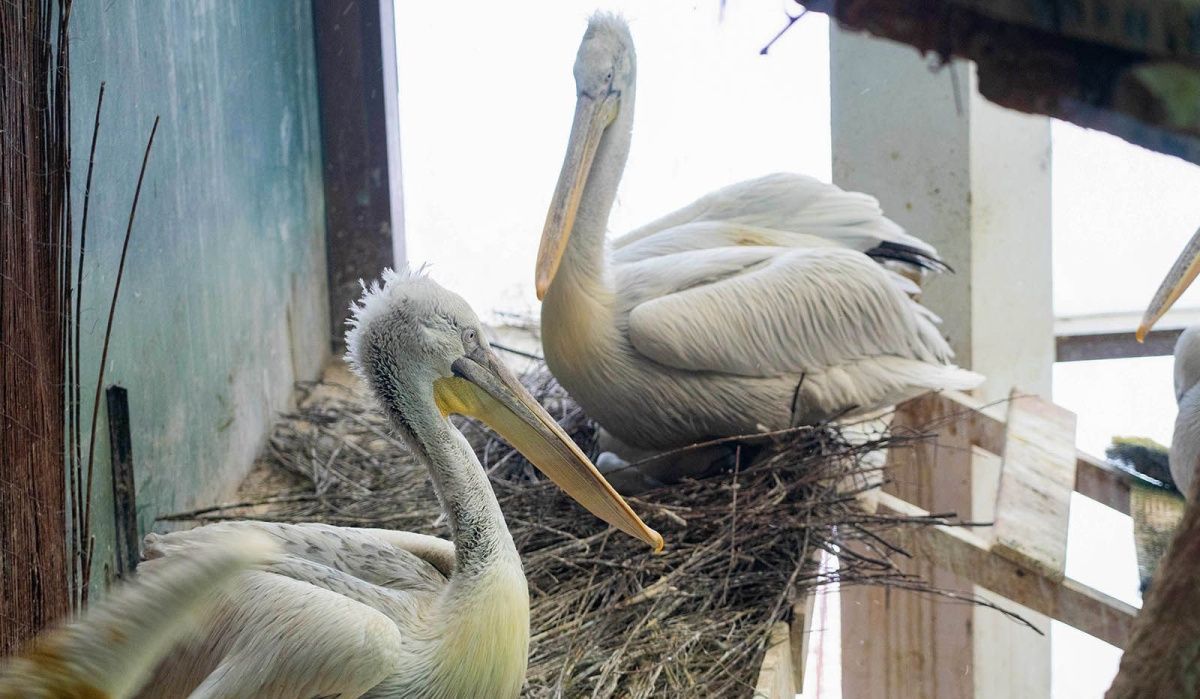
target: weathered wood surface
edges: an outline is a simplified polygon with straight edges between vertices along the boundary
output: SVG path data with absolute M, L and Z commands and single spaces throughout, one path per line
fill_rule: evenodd
M 805 673 L 812 635 L 816 596 L 816 592 L 810 590 L 803 600 L 795 604 L 793 608 L 793 619 L 789 626 L 789 640 L 794 692 L 803 692 L 805 688 Z
M 974 695 L 973 606 L 949 603 L 944 599 L 909 591 L 874 587 L 849 587 L 841 591 L 842 629 L 842 688 L 844 696 L 889 699 L 948 699 Z M 975 414 L 961 404 L 938 395 L 928 395 L 906 403 L 893 419 L 893 433 L 938 429 L 939 439 L 922 441 L 909 448 L 893 450 L 889 455 L 889 496 L 930 511 L 960 513 L 969 518 L 972 506 L 972 443 L 993 427 L 988 421 L 974 419 Z M 919 556 L 899 564 L 902 571 L 917 576 L 937 588 L 971 596 L 973 583 L 950 570 L 938 567 L 932 559 Z
M 1195 107 L 1200 90 L 1200 71 L 1196 58 L 1200 28 L 1186 22 L 1166 30 L 1166 23 L 1194 17 L 1200 10 L 1184 0 L 1147 0 L 1016 3 L 981 0 L 827 0 L 805 3 L 807 8 L 831 14 L 843 28 L 863 31 L 912 46 L 924 53 L 975 60 L 980 94 L 999 105 L 1025 112 L 1042 114 L 1105 131 L 1142 146 L 1200 163 L 1200 110 Z M 1083 8 L 1091 8 L 1083 20 L 1079 20 Z
M 1076 415 L 1039 397 L 1014 390 L 1008 405 L 1007 432 L 992 527 L 993 551 L 1027 566 L 1034 567 L 1050 579 L 1061 580 L 1065 574 L 1071 494 L 1074 488 L 1076 464 L 1075 432 Z
M 982 587 L 1119 647 L 1125 647 L 1137 608 L 1071 579 L 1051 578 L 1038 569 L 996 554 L 982 537 L 962 527 L 936 524 L 937 526 L 900 528 L 895 537 L 896 543 L 912 555 L 970 579 Z M 928 512 L 886 493 L 878 493 L 878 511 L 908 516 L 921 516 Z
M 986 16 L 1062 36 L 1159 57 L 1200 58 L 1200 5 L 1189 0 L 1043 0 L 1039 2 L 1024 0 L 950 0 L 955 4 L 968 7 Z
M 132 440 L 127 389 L 119 386 L 111 386 L 105 390 L 111 455 L 114 524 L 115 528 L 114 549 L 117 575 L 122 578 L 132 575 L 136 570 L 140 555 L 140 540 L 137 516 L 135 479 L 132 448 Z
M 792 699 L 798 691 L 794 681 L 793 653 L 790 641 L 791 632 L 788 623 L 780 621 L 776 623 L 772 629 L 766 654 L 763 660 L 753 696 L 757 699 Z
M 1104 460 L 1076 449 L 1075 456 L 1075 491 L 1124 514 L 1129 514 L 1129 486 L 1131 479 L 1129 475 L 1107 464 Z M 995 454 L 1003 454 L 1006 428 L 1004 420 L 995 413 L 999 406 L 987 404 L 964 393 L 953 391 L 946 391 L 917 399 L 922 400 L 940 400 L 955 404 L 959 420 L 963 421 L 970 433 L 971 443 Z

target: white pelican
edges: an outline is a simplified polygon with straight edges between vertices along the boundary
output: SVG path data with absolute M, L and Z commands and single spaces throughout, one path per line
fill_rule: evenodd
M 626 452 L 661 450 L 711 438 L 812 423 L 848 410 L 869 411 L 933 389 L 975 387 L 983 377 L 951 365 L 952 352 L 936 326 L 938 318 L 914 300 L 922 271 L 944 267 L 934 249 L 884 217 L 875 199 L 798 175 L 775 175 L 726 187 L 625 236 L 606 249 L 605 230 L 630 147 L 635 87 L 635 54 L 627 25 L 618 17 L 600 14 L 591 18 L 574 67 L 578 98 L 569 143 L 541 242 L 536 269 L 536 290 L 542 301 L 542 336 L 546 360 L 552 372 L 584 409 L 621 443 Z M 894 265 L 906 278 L 875 261 Z
M 1179 491 L 1190 500 L 1195 496 L 1192 489 L 1200 463 L 1200 326 L 1193 326 L 1186 329 L 1178 339 L 1174 351 L 1174 384 L 1178 410 L 1170 449 L 1169 462 L 1171 474 Z M 1137 341 L 1142 342 L 1146 334 L 1191 284 L 1200 272 L 1200 230 L 1197 230 L 1163 281 L 1146 311 L 1137 332 Z
M 520 559 L 486 475 L 466 439 L 450 424 L 449 413 L 475 416 L 499 432 L 571 496 L 608 523 L 661 549 L 663 539 L 639 519 L 554 421 L 507 370 L 484 340 L 480 323 L 466 303 L 419 272 L 389 272 L 356 303 L 347 340 L 349 361 L 375 394 L 395 428 L 429 470 L 455 542 L 417 534 L 310 524 L 288 525 L 257 522 L 224 523 L 148 538 L 147 556 L 166 565 L 214 537 L 246 532 L 263 532 L 284 551 L 281 557 L 263 568 L 242 575 L 235 590 L 226 594 L 196 639 L 173 650 L 143 696 L 266 699 L 382 697 L 404 698 L 517 697 L 524 679 L 529 638 L 528 595 Z
M 242 536 L 214 541 L 214 545 L 198 547 L 189 557 L 141 571 L 133 581 L 119 585 L 108 597 L 92 605 L 83 618 L 63 628 L 41 634 L 22 655 L 0 661 L 0 699 L 73 699 L 96 698 L 121 699 L 134 696 L 172 645 L 192 630 L 194 623 L 212 610 L 219 591 L 250 565 L 264 562 L 275 548 L 264 537 Z

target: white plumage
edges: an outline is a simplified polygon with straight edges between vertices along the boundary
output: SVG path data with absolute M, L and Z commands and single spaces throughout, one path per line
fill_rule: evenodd
M 639 519 L 559 427 L 500 362 L 484 340 L 478 319 L 464 301 L 419 273 L 386 273 L 384 286 L 374 285 L 356 307 L 347 342 L 351 364 L 366 382 L 411 450 L 428 468 L 455 542 L 418 534 L 311 524 L 292 525 L 245 521 L 210 525 L 183 532 L 148 536 L 142 574 L 153 582 L 191 570 L 215 544 L 240 540 L 268 541 L 278 552 L 216 595 L 194 634 L 172 647 L 173 636 L 160 634 L 156 654 L 163 662 L 138 665 L 140 677 L 155 669 L 140 697 L 211 699 L 411 698 L 516 697 L 523 683 L 529 638 L 528 594 L 521 563 L 488 479 L 469 444 L 447 417 L 453 413 L 473 416 L 492 426 L 566 492 L 603 520 L 661 549 L 662 539 Z M 126 609 L 137 597 L 137 587 L 124 597 Z
M 605 230 L 630 145 L 636 68 L 629 30 L 621 19 L 600 14 L 591 20 L 574 66 L 578 95 L 575 123 L 539 253 L 537 288 L 543 299 L 542 330 L 545 355 L 552 372 L 592 417 L 627 447 L 654 451 L 709 438 L 810 423 L 847 411 L 867 411 L 934 389 L 975 387 L 983 377 L 952 365 L 952 352 L 937 328 L 938 318 L 916 301 L 925 271 L 945 269 L 935 249 L 884 217 L 876 199 L 800 175 L 775 174 L 725 187 L 605 245 Z
M 1184 331 L 1177 342 L 1174 351 L 1174 381 L 1178 410 L 1169 455 L 1169 462 L 1172 478 L 1181 493 L 1190 498 L 1200 463 L 1200 326 L 1193 326 Z
M 523 682 L 528 640 L 528 596 L 517 553 L 502 541 L 486 573 L 466 576 L 451 588 L 455 562 L 455 545 L 442 539 L 410 533 L 309 524 L 292 525 L 247 521 L 209 525 L 188 531 L 147 537 L 147 566 L 171 567 L 190 558 L 212 539 L 261 533 L 271 538 L 283 553 L 269 564 L 241 576 L 236 587 L 223 595 L 200 632 L 174 650 L 141 696 L 145 698 L 358 697 L 451 697 L 472 687 L 485 687 L 496 696 L 515 696 Z
M 1192 490 L 1200 470 L 1200 325 L 1185 329 L 1174 347 L 1174 386 L 1178 407 L 1169 457 L 1169 467 L 1176 486 L 1185 497 L 1193 498 L 1195 494 Z M 1146 334 L 1186 290 L 1200 273 L 1200 230 L 1198 230 L 1185 247 L 1160 285 L 1146 311 L 1137 332 L 1138 342 L 1143 341 Z
M 265 562 L 275 550 L 267 539 L 249 534 L 235 537 L 213 536 L 209 544 L 194 547 L 187 556 L 168 566 L 150 566 L 142 569 L 134 581 L 121 584 L 105 599 L 91 606 L 83 618 L 65 627 L 42 634 L 21 656 L 0 660 L 0 697 L 7 699 L 62 699 L 92 697 L 118 699 L 134 696 L 148 681 L 155 667 L 176 641 L 184 638 L 212 611 L 220 593 L 242 572 L 254 564 Z

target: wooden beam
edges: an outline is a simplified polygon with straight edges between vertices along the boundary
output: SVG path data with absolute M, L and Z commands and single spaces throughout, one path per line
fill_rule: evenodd
M 795 692 L 799 693 L 804 691 L 805 672 L 813 630 L 812 626 L 814 618 L 816 595 L 816 591 L 810 590 L 802 601 L 797 603 L 793 607 L 793 619 L 790 625 L 790 644 L 793 685 Z
M 842 690 L 845 697 L 869 697 L 880 699 L 948 699 L 974 695 L 973 607 L 911 591 L 853 586 L 841 590 L 842 646 Z M 938 430 L 939 439 L 919 442 L 910 447 L 889 452 L 888 495 L 939 512 L 956 512 L 969 519 L 972 511 L 972 443 L 978 427 L 986 431 L 990 425 L 974 420 L 975 413 L 959 403 L 933 394 L 905 403 L 893 418 L 892 432 Z M 915 556 L 911 561 L 899 563 L 900 568 L 937 588 L 968 596 L 974 594 L 971 581 L 925 557 Z
M 924 395 L 915 401 L 941 401 L 948 405 L 943 412 L 961 421 L 969 432 L 971 443 L 995 454 L 1002 454 L 1004 450 L 1005 422 L 994 414 L 997 406 L 988 404 L 964 393 L 953 390 Z M 1082 451 L 1076 450 L 1075 491 L 1124 514 L 1129 514 L 1129 492 L 1130 476 L 1101 459 Z M 900 410 L 907 409 L 907 402 Z
M 1167 356 L 1173 355 L 1176 342 L 1182 333 L 1182 329 L 1156 329 L 1147 334 L 1144 342 L 1140 343 L 1128 332 L 1086 334 L 1055 337 L 1056 353 L 1055 361 L 1060 362 L 1087 361 L 1107 359 Z
M 917 559 L 930 561 L 938 567 L 962 576 L 995 593 L 1074 627 L 1120 648 L 1125 647 L 1137 609 L 1115 598 L 1070 579 L 1054 579 L 1038 569 L 995 553 L 981 537 L 962 527 L 937 525 L 899 528 L 892 539 Z M 925 516 L 928 512 L 887 493 L 877 493 L 877 507 L 880 512 L 912 517 Z
M 1133 479 L 1130 475 L 1115 468 L 1098 458 L 1081 451 L 1076 451 L 1076 462 L 1075 491 L 1126 515 L 1130 514 L 1130 485 Z
M 396 92 L 394 66 L 385 66 L 385 59 L 394 62 L 394 48 L 383 41 L 385 36 L 392 40 L 392 29 L 383 23 L 392 19 L 391 0 L 364 3 L 357 0 L 323 0 L 312 3 L 316 52 L 324 173 L 326 239 L 331 335 L 334 346 L 341 344 L 349 305 L 361 295 L 359 280 L 377 279 L 384 268 L 397 264 L 395 238 L 402 239 L 402 218 L 399 201 L 399 144 L 389 132 L 389 111 L 394 119 Z
M 793 680 L 794 673 L 793 656 L 790 643 L 790 628 L 786 622 L 777 622 L 772 628 L 766 653 L 763 660 L 753 696 L 757 699 L 793 699 L 798 691 Z
M 131 431 L 127 389 L 119 386 L 110 386 L 106 391 L 106 403 L 110 439 L 114 520 L 115 528 L 115 553 L 117 574 L 121 579 L 131 576 L 136 570 L 140 555 L 140 540 L 136 504 L 136 482 L 134 474 Z
M 1014 388 L 1008 404 L 1007 435 L 992 528 L 994 550 L 1028 566 L 1037 568 L 1050 579 L 1062 580 L 1065 574 L 1071 493 L 1075 479 L 1075 439 L 1076 415 L 1037 396 L 1025 395 Z

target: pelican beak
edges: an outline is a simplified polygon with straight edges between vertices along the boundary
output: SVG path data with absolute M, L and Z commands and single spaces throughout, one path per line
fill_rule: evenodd
M 1151 328 L 1173 305 L 1200 273 L 1200 229 L 1193 236 L 1179 256 L 1156 292 L 1136 332 L 1137 342 L 1142 342 Z
M 575 221 L 576 215 L 593 161 L 605 129 L 611 124 L 619 109 L 619 94 L 611 93 L 598 98 L 582 93 L 578 98 L 566 155 L 547 217 L 537 259 L 536 274 L 536 292 L 539 300 L 543 299 L 557 271 Z
M 461 414 L 479 419 L 508 441 L 565 492 L 597 517 L 626 533 L 649 544 L 658 552 L 664 547 L 661 535 L 647 526 L 606 480 L 572 440 L 491 351 L 480 348 L 452 363 L 453 377 L 440 378 L 434 383 L 435 400 L 443 414 Z

